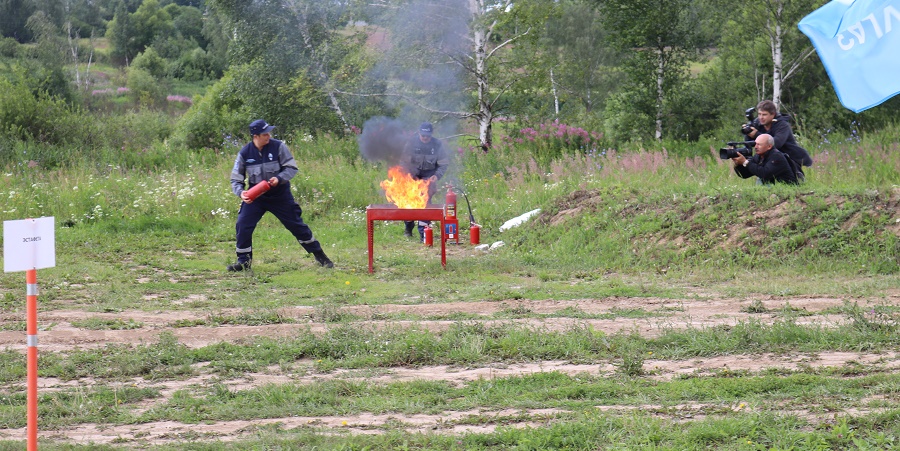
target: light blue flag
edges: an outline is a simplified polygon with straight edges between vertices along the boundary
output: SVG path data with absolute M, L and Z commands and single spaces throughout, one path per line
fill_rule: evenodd
M 797 26 L 813 43 L 828 73 L 839 99 L 844 106 L 857 113 L 880 104 L 900 92 L 900 0 L 834 0 L 806 16 Z

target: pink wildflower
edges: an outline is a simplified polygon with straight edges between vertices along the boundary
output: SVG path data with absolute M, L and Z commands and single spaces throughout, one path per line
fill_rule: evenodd
M 167 101 L 172 102 L 180 102 L 189 105 L 193 104 L 191 98 L 185 96 L 175 95 L 171 95 L 167 96 Z

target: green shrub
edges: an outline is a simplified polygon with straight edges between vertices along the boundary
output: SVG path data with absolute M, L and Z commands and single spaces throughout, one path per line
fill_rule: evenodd
M 144 69 L 132 66 L 128 71 L 128 77 L 126 85 L 129 90 L 130 97 L 138 104 L 144 106 L 162 105 L 165 101 L 166 93 L 163 87 L 160 83 L 151 73 Z
M 156 145 L 160 144 L 172 134 L 176 119 L 163 112 L 148 110 L 132 111 L 122 114 L 112 114 L 95 117 L 104 137 L 104 144 L 116 150 L 143 151 Z
M 15 58 L 18 53 L 19 44 L 14 38 L 5 37 L 0 39 L 0 56 L 11 58 Z
M 196 48 L 183 54 L 176 60 L 169 63 L 167 70 L 169 76 L 183 80 L 188 80 L 195 81 L 208 79 L 215 76 L 216 71 L 215 63 L 209 55 L 202 48 Z
M 639 141 L 652 139 L 652 132 L 655 128 L 654 119 L 641 112 L 639 108 L 632 106 L 637 100 L 637 96 L 629 92 L 620 92 L 610 96 L 607 102 L 607 108 L 605 113 L 604 130 L 608 137 L 617 142 Z
M 278 126 L 278 133 L 283 137 L 299 133 L 312 134 L 332 133 L 338 135 L 343 134 L 343 126 L 331 107 L 307 74 L 299 73 L 287 80 L 266 78 L 267 68 L 259 64 L 245 64 L 231 67 L 227 73 L 207 91 L 206 95 L 195 103 L 182 122 L 175 141 L 190 148 L 220 148 L 233 142 L 233 136 L 245 136 L 247 123 L 255 118 L 262 118 Z
M 181 119 L 173 137 L 173 145 L 177 147 L 185 147 L 191 149 L 211 148 L 218 149 L 228 146 L 235 146 L 249 138 L 247 128 L 251 116 L 245 112 L 241 101 L 229 95 L 229 85 L 232 81 L 232 75 L 226 74 L 223 78 L 208 88 L 206 94 L 200 98 L 195 100 L 193 105 Z
M 155 147 L 164 148 L 163 143 L 172 133 L 176 119 L 163 112 L 149 110 L 133 111 L 117 114 L 91 114 L 43 91 L 34 93 L 22 82 L 0 78 L 0 164 L 37 162 L 44 168 L 61 166 L 81 160 L 102 164 L 110 163 L 125 164 L 126 160 L 133 164 L 139 164 Z M 135 153 L 126 159 L 119 153 L 126 152 Z
M 20 79 L 11 81 L 0 77 L 0 136 L 21 141 L 32 141 L 42 144 L 60 145 L 65 144 L 90 144 L 94 130 L 92 122 L 84 120 L 82 111 L 69 105 L 62 99 L 50 95 L 43 91 L 34 92 Z
M 145 51 L 137 55 L 134 60 L 131 67 L 144 70 L 157 79 L 162 78 L 166 75 L 166 60 L 158 54 L 152 47 L 148 47 Z

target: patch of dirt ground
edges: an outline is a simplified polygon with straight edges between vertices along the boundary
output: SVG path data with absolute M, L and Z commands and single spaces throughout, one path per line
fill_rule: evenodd
M 342 307 L 341 311 L 355 316 L 360 327 L 408 326 L 442 332 L 455 322 L 430 319 L 462 314 L 484 323 L 517 323 L 544 330 L 564 330 L 583 325 L 611 334 L 621 331 L 636 331 L 645 336 L 656 336 L 669 329 L 715 327 L 753 319 L 765 323 L 781 321 L 783 309 L 801 313 L 796 322 L 834 327 L 846 320 L 846 316 L 832 313 L 849 301 L 868 308 L 867 300 L 842 297 L 756 297 L 752 299 L 720 298 L 694 293 L 694 297 L 679 299 L 611 297 L 599 299 L 527 301 L 465 302 L 414 305 L 394 304 Z M 336 417 L 294 417 L 188 424 L 169 422 L 123 425 L 82 424 L 57 430 L 41 430 L 42 437 L 75 444 L 158 444 L 194 440 L 230 441 L 252 437 L 274 427 L 284 430 L 308 429 L 330 433 L 380 433 L 388 427 L 411 431 L 448 433 L 489 432 L 498 426 L 531 427 L 545 425 L 566 412 L 553 409 L 481 410 L 445 412 L 432 415 L 365 414 Z M 147 344 L 156 342 L 162 333 L 172 333 L 179 341 L 193 348 L 221 342 L 236 342 L 258 336 L 291 336 L 301 331 L 323 332 L 336 325 L 317 322 L 314 307 L 287 307 L 278 311 L 293 323 L 261 326 L 174 327 L 175 321 L 202 320 L 207 316 L 188 312 L 157 312 L 128 311 L 111 314 L 66 310 L 41 312 L 40 320 L 46 329 L 39 332 L 41 351 L 69 352 L 75 349 L 99 348 L 112 344 Z M 220 383 L 235 391 L 271 384 L 307 384 L 330 379 L 364 380 L 377 383 L 419 380 L 442 380 L 458 386 L 470 381 L 549 372 L 598 376 L 613 375 L 618 369 L 610 363 L 582 364 L 560 361 L 463 367 L 437 366 L 319 372 L 312 361 L 298 361 L 288 367 L 276 366 L 227 381 L 198 371 L 199 376 L 179 381 L 152 381 L 137 379 L 118 383 L 151 387 L 160 391 L 161 397 L 147 402 L 141 410 L 165 403 L 178 390 L 198 390 Z M 853 352 L 829 352 L 825 353 L 780 355 L 772 354 L 723 356 L 680 360 L 659 360 L 649 357 L 644 360 L 645 377 L 663 381 L 686 375 L 715 374 L 722 371 L 743 371 L 752 373 L 774 368 L 787 370 L 869 364 L 890 372 L 900 370 L 900 356 L 897 352 L 877 353 Z M 596 406 L 602 410 L 640 409 L 678 421 L 700 418 L 717 409 L 751 409 L 755 406 L 714 406 L 698 404 L 672 407 L 650 406 Z M 72 326 L 73 322 L 97 317 L 137 322 L 141 327 L 129 330 L 87 330 Z M 89 379 L 68 381 L 42 377 L 38 385 L 41 392 L 92 386 L 97 382 Z M 1 348 L 24 351 L 26 338 L 24 331 L 1 331 Z M 22 429 L 0 429 L 0 440 L 23 440 L 26 432 Z M 594 319 L 552 317 L 555 313 L 575 309 Z M 413 321 L 388 321 L 376 319 L 397 313 L 421 319 Z M 523 319 L 496 319 L 497 314 L 509 311 L 526 312 Z M 645 318 L 626 318 L 615 314 L 624 311 L 644 311 Z M 878 299 L 878 303 L 896 305 L 900 293 Z M 811 410 L 803 415 L 827 421 L 821 409 Z M 1 389 L 7 393 L 24 391 L 24 382 Z M 3 316 L 2 322 L 22 320 Z M 465 421 L 478 416 L 479 421 Z
M 464 314 L 486 324 L 516 323 L 551 331 L 565 330 L 577 326 L 587 326 L 610 334 L 634 330 L 645 336 L 655 336 L 669 329 L 711 327 L 736 324 L 752 318 L 763 323 L 775 322 L 783 318 L 779 311 L 786 308 L 804 313 L 795 320 L 799 324 L 815 324 L 836 325 L 846 320 L 846 315 L 824 313 L 842 306 L 849 299 L 833 297 L 787 298 L 770 296 L 748 299 L 706 299 L 616 298 L 573 300 L 466 302 L 409 305 L 405 304 L 391 304 L 343 307 L 339 311 L 360 317 L 359 325 L 364 327 L 407 326 L 439 332 L 448 328 L 458 321 L 429 319 Z M 301 331 L 324 332 L 333 325 L 315 321 L 316 307 L 289 307 L 277 310 L 281 316 L 292 319 L 292 323 L 255 326 L 237 325 L 174 327 L 176 321 L 204 320 L 207 316 L 189 312 L 160 312 L 126 311 L 114 313 L 95 313 L 76 310 L 59 310 L 40 313 L 39 321 L 46 330 L 39 330 L 40 350 L 57 352 L 102 347 L 112 344 L 146 344 L 156 342 L 162 333 L 172 333 L 182 344 L 197 348 L 220 342 L 234 342 L 259 336 L 274 337 L 290 337 Z M 560 317 L 509 319 L 495 319 L 496 314 L 506 311 L 517 311 L 540 315 L 550 315 L 566 309 L 574 309 L 588 315 L 606 315 L 609 319 L 587 319 Z M 140 328 L 121 330 L 88 330 L 72 326 L 73 322 L 82 321 L 88 318 L 114 319 L 142 324 Z M 25 331 L 0 331 L 0 348 L 25 350 Z M 365 319 L 400 314 L 422 317 L 421 320 L 385 320 Z M 648 311 L 648 316 L 641 318 L 617 317 L 615 311 Z M 763 307 L 767 312 L 750 314 L 751 303 L 754 308 Z M 865 308 L 865 300 L 858 300 L 859 304 Z M 9 317 L 5 321 L 22 320 Z

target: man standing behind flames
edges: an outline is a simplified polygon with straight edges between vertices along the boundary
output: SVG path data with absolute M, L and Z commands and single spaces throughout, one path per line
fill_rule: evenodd
M 266 212 L 273 213 L 293 235 L 307 252 L 312 253 L 319 265 L 329 268 L 333 268 L 333 263 L 326 255 L 310 229 L 301 218 L 302 210 L 293 197 L 290 186 L 290 181 L 298 172 L 298 166 L 286 144 L 271 137 L 271 132 L 275 127 L 260 119 L 252 122 L 249 127 L 252 141 L 243 147 L 237 155 L 231 175 L 231 182 L 234 194 L 243 199 L 236 223 L 236 246 L 237 262 L 226 267 L 230 271 L 250 270 L 252 257 L 252 235 L 259 221 Z M 247 188 L 252 187 L 264 180 L 269 181 L 270 189 L 255 199 L 250 199 L 245 189 L 245 179 L 249 184 Z
M 428 203 L 437 189 L 437 182 L 445 173 L 449 164 L 449 158 L 440 140 L 433 137 L 433 127 L 431 123 L 425 122 L 420 125 L 418 132 L 406 143 L 401 161 L 403 167 L 415 180 L 429 180 Z M 424 228 L 429 225 L 431 221 L 418 221 L 419 238 L 424 242 Z M 406 221 L 404 235 L 412 238 L 413 221 Z
M 747 138 L 752 140 L 763 134 L 771 135 L 774 140 L 774 147 L 784 153 L 796 163 L 798 169 L 797 176 L 802 182 L 803 176 L 802 166 L 811 166 L 813 162 L 807 151 L 796 142 L 789 120 L 788 116 L 778 113 L 775 103 L 770 100 L 763 100 L 757 106 L 757 118 L 742 128 L 742 132 Z

